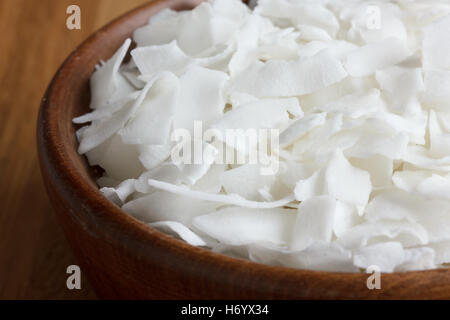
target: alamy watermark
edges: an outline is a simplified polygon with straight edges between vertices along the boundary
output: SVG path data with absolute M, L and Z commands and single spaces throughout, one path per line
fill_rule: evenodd
M 81 28 L 81 10 L 79 6 L 77 5 L 69 5 L 66 9 L 66 14 L 70 15 L 66 18 L 66 25 L 67 29 L 72 30 L 80 30 Z
M 66 272 L 69 275 L 66 281 L 66 286 L 69 290 L 73 290 L 75 289 L 80 290 L 81 288 L 81 270 L 79 266 L 77 265 L 71 265 L 67 267 Z
M 230 164 L 234 165 L 251 164 L 260 165 L 260 175 L 271 175 L 277 173 L 279 168 L 279 129 L 266 129 L 262 128 L 258 129 L 253 128 L 245 129 L 226 129 L 210 128 L 204 131 L 202 121 L 195 121 L 193 131 L 181 128 L 174 130 L 171 136 L 171 141 L 176 143 L 171 152 L 171 159 L 174 164 L 201 164 L 213 162 L 217 164 Z
M 380 290 L 381 288 L 381 270 L 379 266 L 375 265 L 372 265 L 366 268 L 366 273 L 368 274 L 372 274 L 367 278 L 366 282 L 366 285 L 369 290 Z
M 368 5 L 366 9 L 366 28 L 370 30 L 380 30 L 382 26 L 381 12 L 380 7 L 379 7 L 375 5 Z

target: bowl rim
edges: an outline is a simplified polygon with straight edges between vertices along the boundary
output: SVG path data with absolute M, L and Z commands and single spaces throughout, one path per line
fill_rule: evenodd
M 65 84 L 65 75 L 77 62 L 84 53 L 106 33 L 114 31 L 131 19 L 151 8 L 166 8 L 181 4 L 192 5 L 198 4 L 199 0 L 157 0 L 140 6 L 124 14 L 110 22 L 91 35 L 78 46 L 65 60 L 55 74 L 45 94 L 39 111 L 37 133 L 39 154 L 41 165 L 44 162 L 52 173 L 50 179 L 57 176 L 64 179 L 68 192 L 83 200 L 83 204 L 98 211 L 107 219 L 135 232 L 139 238 L 148 241 L 156 242 L 169 251 L 175 254 L 182 254 L 190 259 L 207 261 L 210 266 L 222 269 L 225 265 L 228 270 L 237 274 L 244 274 L 243 269 L 249 269 L 268 279 L 273 283 L 277 281 L 285 281 L 289 277 L 289 282 L 296 281 L 309 281 L 314 282 L 320 278 L 329 281 L 341 281 L 350 282 L 356 285 L 367 279 L 370 275 L 363 272 L 336 272 L 320 271 L 263 264 L 244 259 L 231 257 L 200 247 L 196 247 L 166 234 L 131 216 L 110 201 L 96 188 L 76 170 L 69 154 L 78 151 L 69 149 L 68 144 L 64 143 L 57 116 L 57 105 L 53 102 L 54 96 L 59 88 Z M 383 273 L 382 277 L 385 282 L 397 280 L 407 274 L 409 278 L 416 276 L 431 275 L 442 276 L 444 272 L 449 273 L 450 269 L 434 269 L 430 270 Z M 250 273 L 245 271 L 246 276 Z

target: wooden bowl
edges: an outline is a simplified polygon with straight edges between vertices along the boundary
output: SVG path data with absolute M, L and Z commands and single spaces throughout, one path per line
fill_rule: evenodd
M 88 166 L 85 158 L 78 155 L 73 118 L 87 112 L 90 98 L 89 79 L 98 61 L 109 59 L 134 29 L 147 23 L 149 17 L 164 8 L 170 7 L 177 10 L 193 8 L 200 0 L 169 0 L 154 2 L 134 10 L 111 23 L 94 34 L 70 55 L 56 74 L 43 99 L 39 115 L 37 136 L 41 170 L 50 199 L 69 242 L 79 262 L 83 274 L 87 276 L 100 298 L 113 299 L 263 299 L 346 298 L 354 299 L 381 298 L 450 298 L 450 269 L 416 272 L 385 274 L 381 275 L 381 290 L 369 290 L 366 284 L 369 274 L 318 272 L 263 265 L 244 260 L 231 258 L 189 245 L 162 233 L 126 214 L 102 195 L 94 182 L 95 171 Z

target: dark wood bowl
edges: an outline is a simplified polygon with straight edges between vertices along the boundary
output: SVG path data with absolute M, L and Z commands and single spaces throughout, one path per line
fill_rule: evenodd
M 43 99 L 39 114 L 37 135 L 40 165 L 46 188 L 61 225 L 82 269 L 101 298 L 118 299 L 267 299 L 342 298 L 346 299 L 435 298 L 450 298 L 450 269 L 386 274 L 381 275 L 381 290 L 369 290 L 366 286 L 368 274 L 320 272 L 263 265 L 214 253 L 205 249 L 194 247 L 160 232 L 126 214 L 102 195 L 94 182 L 95 170 L 88 166 L 85 158 L 78 155 L 73 118 L 87 112 L 90 98 L 89 79 L 98 61 L 108 59 L 131 34 L 134 29 L 147 23 L 149 17 L 164 8 L 169 7 L 179 10 L 193 8 L 201 0 L 170 0 L 154 2 L 136 9 L 114 21 L 94 34 L 72 53 L 63 64 L 52 81 Z

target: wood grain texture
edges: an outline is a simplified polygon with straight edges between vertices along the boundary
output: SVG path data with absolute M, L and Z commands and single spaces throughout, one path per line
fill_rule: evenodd
M 144 23 L 149 15 L 157 10 L 153 5 L 144 7 L 114 22 L 87 40 L 64 64 L 50 86 L 40 112 L 38 131 L 39 158 L 46 187 L 68 240 L 97 293 L 102 298 L 172 299 L 176 298 L 207 299 L 303 299 L 307 298 L 328 299 L 407 299 L 450 299 L 450 269 L 383 274 L 381 290 L 369 290 L 366 285 L 368 275 L 360 273 L 319 272 L 264 265 L 220 255 L 204 249 L 191 246 L 153 229 L 123 212 L 99 192 L 85 158 L 76 154 L 77 144 L 71 119 L 87 111 L 89 99 L 89 79 L 98 60 L 109 58 L 138 25 Z M 201 0 L 160 0 L 153 3 L 157 6 L 171 5 L 182 8 Z
M 39 170 L 35 144 L 36 120 L 41 98 L 52 77 L 65 58 L 88 36 L 103 25 L 127 11 L 148 1 L 140 0 L 0 0 L 0 198 L 0 299 L 47 299 L 96 298 L 87 281 L 83 281 L 81 291 L 70 291 L 66 289 L 66 266 L 77 263 L 55 218 L 44 190 Z M 81 9 L 81 30 L 70 31 L 66 27 L 66 7 L 71 4 L 78 4 Z

